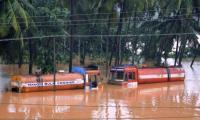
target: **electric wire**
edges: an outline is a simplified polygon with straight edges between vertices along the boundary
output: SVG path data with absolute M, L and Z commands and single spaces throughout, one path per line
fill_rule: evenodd
M 123 19 L 133 19 L 135 18 L 139 20 L 134 20 L 135 22 L 142 21 L 148 21 L 146 22 L 150 21 L 163 20 L 161 21 L 168 20 L 194 20 L 194 18 L 177 18 L 169 17 L 159 18 L 153 19 L 151 17 L 154 17 L 152 16 L 150 17 L 124 17 Z M 97 22 L 102 21 L 100 22 L 105 22 L 109 20 L 117 20 L 120 18 L 108 18 L 110 19 L 106 18 L 108 19 L 102 18 L 95 18 L 97 19 L 78 20 L 74 19 L 76 20 L 61 21 L 59 22 L 69 23 L 76 22 L 86 22 L 90 21 Z M 60 21 L 43 21 L 45 22 L 38 21 L 40 22 L 36 21 L 32 23 L 39 23 L 37 24 L 42 23 L 51 23 L 58 22 Z M 1 22 L 0 24 L 4 25 L 8 24 L 12 24 L 8 22 Z M 195 13 L 195 15 L 199 15 L 200 13 Z M 26 22 L 17 22 L 20 23 L 28 23 Z M 183 14 L 180 16 L 184 16 Z M 149 19 L 147 18 L 151 18 L 151 19 Z M 177 17 L 179 16 L 174 16 Z
M 177 21 L 192 20 L 196 20 L 193 18 L 184 18 L 186 19 L 181 18 L 179 19 L 159 19 L 145 20 L 134 20 L 119 22 L 108 22 L 111 23 L 117 23 L 115 24 L 122 23 L 130 23 L 128 22 L 132 23 L 147 22 L 152 22 L 156 21 L 160 22 L 169 21 Z M 83 25 L 98 24 L 109 24 L 105 22 L 109 20 L 106 20 L 104 23 L 100 22 L 83 23 L 79 23 L 71 24 L 71 22 L 67 21 L 48 21 L 38 22 L 34 22 L 35 26 L 36 25 L 40 24 L 39 25 L 46 23 L 56 23 L 54 24 L 61 23 L 66 23 L 68 26 L 73 25 Z M 5 25 L 10 25 L 10 23 L 1 23 Z M 21 24 L 24 23 L 26 22 L 24 22 L 17 22 Z M 68 23 L 70 24 L 67 24 Z
M 150 22 L 159 21 L 157 22 L 166 21 L 180 21 L 189 20 L 193 20 L 195 19 L 191 19 L 187 18 L 189 19 L 172 19 L 158 20 L 150 20 L 138 21 L 134 21 L 130 20 L 132 21 L 117 22 L 108 22 L 112 24 L 125 23 L 133 23 L 146 22 Z M 99 22 L 95 22 L 91 23 L 81 23 L 69 24 L 65 24 L 69 26 L 72 25 L 77 25 L 75 26 L 84 25 L 94 25 L 95 24 L 96 25 L 107 24 L 109 23 L 103 22 L 105 23 Z M 53 22 L 57 22 L 55 21 L 50 21 Z M 44 23 L 46 22 L 42 22 L 40 23 Z M 64 23 L 66 23 L 65 21 Z
M 115 13 L 117 12 L 111 12 L 107 13 L 109 12 L 103 13 L 79 13 L 71 15 L 69 11 L 68 15 L 69 13 L 69 16 L 84 16 L 99 15 L 111 15 Z M 155 12 L 168 10 L 173 11 L 174 11 L 178 9 L 165 9 L 159 8 L 159 10 L 154 10 L 156 9 L 152 10 L 154 9 L 150 10 L 146 10 L 138 11 L 133 11 L 119 12 L 122 13 L 142 13 Z M 47 18 L 51 16 L 49 15 L 44 15 L 42 16 L 30 16 L 28 17 L 37 18 L 46 18 L 47 16 Z M 68 16 L 62 15 L 54 15 L 52 16 L 59 17 L 66 17 Z M 178 10 L 186 10 L 189 8 L 181 8 Z M 200 7 L 193 7 L 193 9 L 199 9 Z M 22 17 L 15 17 L 18 18 L 24 18 Z M 61 12 L 63 12 L 62 10 Z
M 66 38 L 72 37 L 81 38 L 96 37 L 117 37 L 115 36 L 120 37 L 145 37 L 149 36 L 147 37 L 154 36 L 173 36 L 177 35 L 175 36 L 180 35 L 196 35 L 196 33 L 174 33 L 158 34 L 147 34 L 143 33 L 145 34 L 135 34 L 119 35 L 105 35 L 107 34 L 99 35 L 100 34 L 96 35 L 72 35 L 74 36 L 66 35 L 52 35 L 40 36 L 28 37 L 18 38 L 14 38 L 0 39 L 0 42 L 11 41 L 23 40 L 36 39 L 51 38 L 67 37 Z

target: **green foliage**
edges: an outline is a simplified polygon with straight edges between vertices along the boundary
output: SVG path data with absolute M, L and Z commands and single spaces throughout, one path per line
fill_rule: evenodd
M 56 35 L 65 35 L 69 37 L 54 38 L 56 41 L 56 59 L 57 63 L 66 64 L 69 62 L 70 44 L 70 28 L 73 26 L 74 30 L 74 35 L 92 35 L 94 36 L 80 37 L 73 37 L 73 56 L 79 56 L 82 64 L 87 55 L 93 61 L 101 59 L 108 63 L 108 57 L 112 58 L 112 52 L 114 49 L 114 54 L 119 51 L 123 60 L 126 61 L 132 58 L 132 62 L 136 62 L 137 65 L 141 58 L 153 61 L 157 64 L 159 64 L 162 57 L 165 58 L 172 56 L 175 51 L 172 51 L 175 41 L 179 41 L 180 45 L 178 47 L 178 55 L 176 55 L 179 59 L 186 54 L 183 53 L 191 51 L 187 49 L 194 47 L 186 47 L 188 43 L 197 40 L 196 34 L 176 35 L 159 35 L 162 34 L 185 33 L 194 33 L 194 31 L 200 31 L 199 26 L 199 10 L 200 2 L 197 0 L 74 0 L 74 8 L 73 25 L 70 20 L 70 15 L 71 9 L 70 4 L 70 0 L 5 0 L 0 2 L 0 38 L 20 38 L 20 41 L 10 42 L 0 42 L 0 54 L 6 63 L 19 63 L 20 57 L 30 63 L 31 60 L 29 54 L 33 55 L 33 64 L 42 68 L 44 73 L 51 72 L 53 71 L 53 38 L 49 38 L 35 39 L 31 40 L 31 44 L 27 41 L 23 40 L 24 37 L 30 37 Z M 120 3 L 124 3 L 123 9 L 120 11 L 115 10 L 118 4 L 123 5 Z M 117 39 L 114 35 L 127 35 L 138 35 L 133 37 L 124 36 Z M 112 35 L 110 36 L 98 36 L 101 35 Z M 118 16 L 122 14 L 122 18 Z M 139 54 L 139 50 L 143 50 Z M 120 25 L 120 19 L 122 23 Z

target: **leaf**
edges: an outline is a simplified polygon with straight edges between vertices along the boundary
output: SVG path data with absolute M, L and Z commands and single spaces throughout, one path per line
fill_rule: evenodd
M 23 20 L 27 30 L 29 24 L 29 20 L 27 12 L 20 6 L 18 11 L 20 15 L 20 16 Z M 18 4 L 19 4 L 19 3 L 18 2 Z
M 177 9 L 179 10 L 181 7 L 182 0 L 178 0 Z
M 186 7 L 187 9 L 186 13 L 188 17 L 191 16 L 192 12 L 192 1 L 190 0 L 186 0 L 187 2 L 186 1 L 187 5 Z
M 12 26 L 16 32 L 19 32 L 20 30 L 16 17 L 13 7 L 10 1 L 11 0 L 8 0 L 9 9 L 8 16 L 9 18 L 10 16 L 11 20 L 10 22 Z
M 6 19 L 7 18 L 6 15 L 2 13 L 2 14 L 0 14 L 1 21 L 2 23 L 0 23 L 0 38 L 2 38 L 5 37 L 9 33 L 9 25 L 8 24 L 4 24 L 4 23 L 8 23 L 6 22 Z M 3 23 L 3 24 L 2 24 Z

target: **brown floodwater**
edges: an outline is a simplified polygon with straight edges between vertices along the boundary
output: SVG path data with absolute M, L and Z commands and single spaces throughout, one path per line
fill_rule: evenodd
M 105 85 L 101 86 L 99 90 L 95 90 L 87 92 L 81 89 L 79 90 L 70 90 L 58 91 L 54 92 L 52 91 L 40 92 L 24 93 L 6 92 L 5 90 L 8 85 L 10 80 L 8 76 L 5 72 L 9 71 L 6 66 L 0 68 L 0 112 L 0 119 L 82 119 L 141 119 L 148 119 L 152 120 L 156 119 L 171 120 L 199 120 L 200 118 L 200 63 L 195 63 L 194 67 L 195 68 L 191 69 L 188 62 L 184 62 L 184 67 L 186 71 L 186 78 L 184 82 L 169 82 L 163 83 L 145 84 L 141 84 L 136 88 L 132 89 L 128 88 L 123 88 L 120 86 L 109 85 Z

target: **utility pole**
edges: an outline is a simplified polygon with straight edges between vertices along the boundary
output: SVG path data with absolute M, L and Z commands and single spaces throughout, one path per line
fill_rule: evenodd
M 72 64 L 73 50 L 73 36 L 74 32 L 73 28 L 74 30 L 73 26 L 74 28 L 73 22 L 74 24 L 73 20 L 74 8 L 74 1 L 76 0 L 70 0 L 71 13 L 70 20 L 71 20 L 70 33 L 71 37 L 70 35 L 70 54 L 69 67 L 69 72 L 71 72 L 72 68 Z
M 56 84 L 56 57 L 55 53 L 56 55 L 55 50 L 55 37 L 53 40 L 53 58 L 54 68 L 53 66 L 54 70 L 54 80 L 53 78 L 54 82 L 54 85 L 53 90 L 56 91 L 56 87 L 55 82 Z

